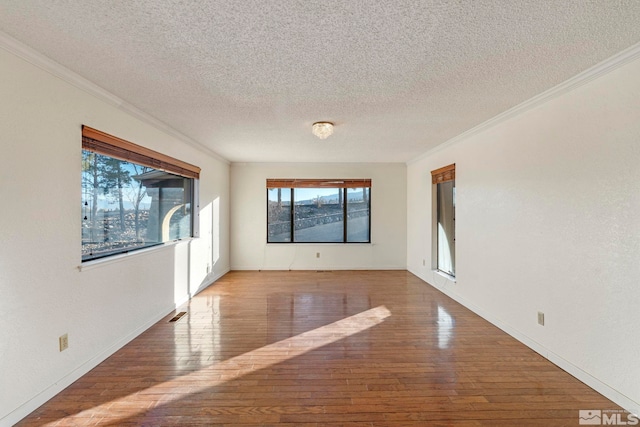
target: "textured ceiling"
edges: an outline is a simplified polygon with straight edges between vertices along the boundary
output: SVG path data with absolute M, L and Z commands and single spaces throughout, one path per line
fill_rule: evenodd
M 163 0 L 0 0 L 0 30 L 100 86 L 231 161 L 360 162 L 405 162 L 510 108 L 554 86 L 640 41 L 640 1 L 608 0 L 456 0 L 390 0 L 386 1 L 362 0 Z M 334 135 L 322 142 L 310 133 L 312 123 L 323 119 L 337 124 Z

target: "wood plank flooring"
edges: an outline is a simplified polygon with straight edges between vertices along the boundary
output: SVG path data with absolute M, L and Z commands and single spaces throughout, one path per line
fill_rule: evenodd
M 397 426 L 578 426 L 579 409 L 622 409 L 473 313 L 405 271 L 338 271 L 330 272 L 231 272 L 179 309 L 188 313 L 172 324 L 169 315 L 19 423 L 18 426 L 221 426 Z

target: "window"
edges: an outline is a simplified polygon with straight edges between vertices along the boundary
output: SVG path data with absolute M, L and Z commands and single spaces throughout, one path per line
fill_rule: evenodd
M 88 127 L 82 126 L 82 262 L 92 260 L 194 236 L 194 211 L 197 204 L 195 198 L 199 168 Z
M 432 182 L 436 188 L 436 201 L 435 205 L 436 217 L 436 230 L 435 234 L 436 242 L 436 269 L 455 278 L 455 194 L 455 164 L 453 164 L 434 171 L 432 171 Z
M 332 180 L 267 179 L 267 243 L 370 243 L 370 213 L 371 179 Z

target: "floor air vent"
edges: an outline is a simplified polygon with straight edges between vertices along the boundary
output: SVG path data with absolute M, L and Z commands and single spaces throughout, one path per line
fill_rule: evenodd
M 168 321 L 171 322 L 175 322 L 181 319 L 186 313 L 187 312 L 178 312 L 173 318 Z

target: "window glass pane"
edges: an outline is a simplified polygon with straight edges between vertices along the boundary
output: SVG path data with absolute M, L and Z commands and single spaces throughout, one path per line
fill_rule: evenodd
M 82 260 L 84 261 L 146 247 L 173 240 L 189 237 L 193 236 L 193 219 L 192 204 L 194 179 L 178 176 L 173 174 L 83 150 L 82 177 Z
M 370 242 L 370 188 L 347 188 L 347 242 Z
M 455 275 L 455 181 L 448 181 L 437 185 L 437 269 L 454 277 Z
M 267 241 L 271 243 L 284 242 L 291 242 L 291 188 L 267 188 L 268 198 L 267 218 L 268 230 Z
M 342 203 L 343 193 L 342 189 L 336 188 L 294 188 L 294 242 L 344 242 L 344 224 Z

